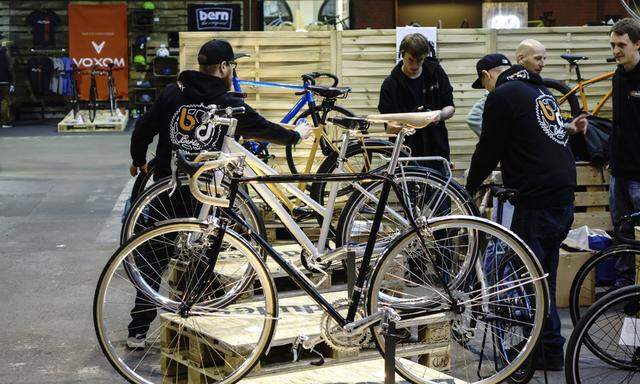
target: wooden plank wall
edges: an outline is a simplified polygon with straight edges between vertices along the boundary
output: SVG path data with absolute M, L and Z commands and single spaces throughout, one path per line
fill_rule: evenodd
M 308 70 L 334 68 L 335 73 L 340 77 L 340 85 L 353 87 L 352 94 L 340 103 L 358 114 L 376 113 L 380 86 L 395 64 L 395 29 L 384 30 L 358 30 L 306 33 L 288 32 L 219 33 L 215 34 L 181 33 L 181 69 L 195 68 L 195 57 L 199 44 L 214 36 L 228 39 L 238 51 L 260 52 L 264 47 L 269 53 L 267 64 L 260 53 L 246 63 L 241 63 L 238 68 L 241 77 L 299 82 L 299 75 Z M 477 139 L 465 123 L 467 113 L 476 100 L 482 96 L 485 91 L 472 89 L 471 84 L 476 77 L 475 62 L 486 53 L 502 52 L 515 62 L 515 50 L 520 41 L 526 38 L 537 39 L 547 46 L 548 60 L 544 72 L 545 76 L 567 81 L 575 80 L 575 73 L 569 71 L 568 63 L 559 57 L 563 53 L 578 53 L 587 55 L 592 59 L 581 66 L 583 77 L 588 78 L 613 69 L 613 65 L 604 60 L 611 55 L 608 40 L 607 27 L 556 27 L 513 30 L 463 29 L 443 29 L 438 31 L 438 56 L 453 85 L 456 114 L 447 124 L 449 131 L 453 160 L 459 173 L 467 167 Z M 295 100 L 290 91 L 276 91 L 261 89 L 252 93 L 248 101 L 270 118 L 278 119 Z M 610 84 L 603 82 L 590 88 L 589 93 L 598 97 L 605 93 Z M 610 113 L 610 103 L 604 108 L 604 114 Z
M 301 75 L 313 71 L 335 72 L 335 35 L 328 31 L 306 32 L 270 31 L 266 32 L 228 32 L 220 33 L 180 32 L 180 70 L 197 69 L 197 53 L 201 45 L 214 37 L 228 40 L 236 53 L 249 53 L 251 57 L 238 59 L 237 73 L 241 79 L 288 83 L 296 85 L 302 85 Z M 248 94 L 247 103 L 260 111 L 264 116 L 278 122 L 301 96 L 294 96 L 294 91 L 285 89 L 260 87 L 256 88 L 243 87 L 243 91 Z

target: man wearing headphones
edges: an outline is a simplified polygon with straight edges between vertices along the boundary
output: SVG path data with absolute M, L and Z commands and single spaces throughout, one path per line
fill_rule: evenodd
M 406 138 L 406 144 L 412 151 L 412 156 L 440 156 L 449 159 L 450 153 L 447 130 L 444 121 L 452 117 L 455 112 L 453 97 L 453 89 L 447 75 L 436 59 L 430 56 L 431 47 L 427 39 L 419 33 L 408 34 L 401 42 L 399 54 L 402 60 L 395 66 L 391 73 L 384 81 L 381 88 L 378 109 L 382 113 L 394 113 L 413 112 L 431 110 L 441 110 L 439 120 L 427 129 L 419 130 L 414 134 Z M 386 130 L 391 133 L 396 133 L 399 127 L 389 123 Z M 441 163 L 428 164 L 441 171 Z

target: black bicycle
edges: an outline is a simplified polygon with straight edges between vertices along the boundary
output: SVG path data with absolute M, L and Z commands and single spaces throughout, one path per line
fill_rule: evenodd
M 449 216 L 428 220 L 423 217 L 413 218 L 402 189 L 394 181 L 393 170 L 379 173 L 321 174 L 243 176 L 244 156 L 205 151 L 193 163 L 180 154 L 177 167 L 189 176 L 189 189 L 200 202 L 213 207 L 231 207 L 242 184 L 253 184 L 264 198 L 276 199 L 262 184 L 323 181 L 369 180 L 383 183 L 365 251 L 352 292 L 332 294 L 333 299 L 320 293 L 310 279 L 230 210 L 231 220 L 215 213 L 200 219 L 180 219 L 159 223 L 126 242 L 111 258 L 100 276 L 94 299 L 94 325 L 101 348 L 115 369 L 131 383 L 161 383 L 185 380 L 215 383 L 235 383 L 251 372 L 269 349 L 280 319 L 277 292 L 259 249 L 267 255 L 322 309 L 293 328 L 300 333 L 293 344 L 295 360 L 303 350 L 315 352 L 321 341 L 338 350 L 360 349 L 372 338 L 381 355 L 385 354 L 385 336 L 381 330 L 390 318 L 417 338 L 417 342 L 408 340 L 400 346 L 395 361 L 397 371 L 413 384 L 446 380 L 470 382 L 497 383 L 507 378 L 526 360 L 540 335 L 550 299 L 541 266 L 526 245 L 510 231 L 485 219 L 469 216 Z M 370 264 L 388 197 L 393 191 L 411 226 L 389 243 L 372 268 Z M 394 121 L 415 127 L 430 123 L 425 114 L 392 115 Z M 358 129 L 369 122 L 361 118 L 342 118 L 338 120 L 346 129 Z M 391 161 L 398 158 L 405 131 L 399 133 Z M 141 340 L 135 349 L 126 346 L 127 332 Z M 496 262 L 492 250 L 496 243 L 502 248 L 500 262 Z M 524 312 L 521 305 L 523 294 L 533 305 Z M 506 345 L 511 356 L 508 362 L 499 355 Z M 229 228 L 238 223 L 246 229 L 241 234 Z M 223 175 L 231 181 L 226 189 L 220 182 Z M 233 129 L 227 129 L 226 141 L 233 140 Z M 415 274 L 409 286 L 406 274 Z M 227 120 L 218 118 L 218 127 Z M 247 238 L 259 247 L 249 246 Z M 378 114 L 376 123 L 385 117 Z
M 565 376 L 567 384 L 607 383 L 614 384 L 621 383 L 638 383 L 640 379 L 640 286 L 633 285 L 612 291 L 595 302 L 583 315 L 578 322 L 567 344 L 567 348 L 565 364 Z
M 118 96 L 113 73 L 114 71 L 123 69 L 125 67 L 114 67 L 114 63 L 109 63 L 107 67 L 101 67 L 95 66 L 88 72 L 91 76 L 90 81 L 88 106 L 89 114 L 89 118 L 92 123 L 95 120 L 97 112 L 100 106 L 98 99 L 97 83 L 96 82 L 97 76 L 107 76 L 107 97 L 109 105 L 110 115 L 113 116 L 117 111 L 118 106 L 117 101 Z
M 604 282 L 599 282 L 597 278 L 597 272 L 600 266 L 613 265 L 621 257 L 627 258 L 631 262 L 635 261 L 640 253 L 640 240 L 637 240 L 625 237 L 620 230 L 623 225 L 628 225 L 634 222 L 640 218 L 640 212 L 622 217 L 619 222 L 614 224 L 614 236 L 618 244 L 596 253 L 587 260 L 577 272 L 571 287 L 569 299 L 569 307 L 572 321 L 575 326 L 584 313 L 589 308 L 589 304 L 613 289 L 611 284 Z M 635 262 L 635 276 L 640 275 L 640 263 Z M 628 281 L 629 285 L 634 281 Z

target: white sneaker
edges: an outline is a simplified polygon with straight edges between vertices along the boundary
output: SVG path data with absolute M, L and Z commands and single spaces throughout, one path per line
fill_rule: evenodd
M 127 346 L 131 349 L 137 349 L 144 348 L 145 346 L 146 336 L 142 334 L 137 334 L 137 335 L 129 337 L 128 336 L 127 342 Z

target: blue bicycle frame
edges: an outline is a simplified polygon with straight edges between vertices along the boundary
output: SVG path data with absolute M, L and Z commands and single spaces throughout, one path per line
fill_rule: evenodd
M 310 110 L 315 111 L 316 104 L 312 92 L 308 90 L 309 83 L 305 81 L 302 86 L 282 83 L 244 80 L 239 80 L 234 71 L 234 75 L 232 79 L 233 87 L 235 92 L 242 92 L 242 85 L 253 87 L 264 87 L 288 89 L 298 92 L 305 92 L 295 104 L 280 121 L 282 123 L 289 123 L 302 109 L 307 104 Z M 268 142 L 262 142 L 248 141 L 248 145 L 251 152 L 257 155 L 267 148 L 269 144 Z M 319 125 L 313 112 L 311 116 L 314 126 Z

